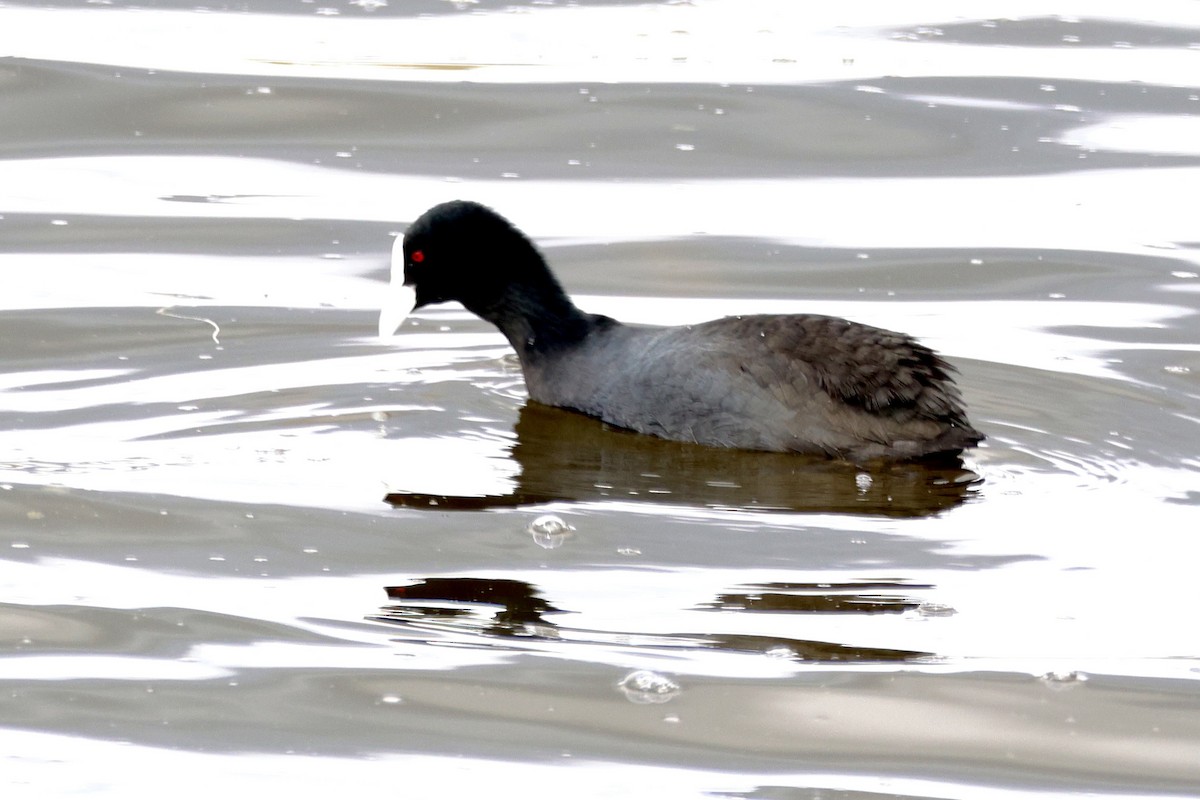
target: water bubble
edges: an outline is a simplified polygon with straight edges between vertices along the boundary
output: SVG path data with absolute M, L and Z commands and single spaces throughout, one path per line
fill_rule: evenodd
M 1040 681 L 1049 688 L 1058 691 L 1072 689 L 1082 684 L 1088 680 L 1087 674 L 1076 670 L 1054 670 L 1046 673 L 1039 677 Z
M 924 617 L 945 617 L 952 616 L 958 612 L 951 606 L 934 602 L 926 601 L 919 604 L 917 608 L 917 613 Z
M 551 514 L 540 516 L 530 523 L 527 530 L 536 544 L 545 549 L 554 549 L 561 546 L 573 533 L 576 529 L 557 516 Z
M 386 704 L 398 704 L 403 702 L 401 696 L 394 695 L 388 694 L 390 695 L 385 695 L 380 698 L 380 702 Z
M 675 149 L 680 151 L 684 151 L 686 152 L 695 150 L 695 146 L 692 144 L 683 143 L 679 143 L 675 145 Z
M 649 670 L 638 670 L 627 675 L 619 682 L 618 687 L 629 701 L 636 704 L 659 704 L 668 702 L 680 693 L 681 689 L 678 683 L 663 675 Z

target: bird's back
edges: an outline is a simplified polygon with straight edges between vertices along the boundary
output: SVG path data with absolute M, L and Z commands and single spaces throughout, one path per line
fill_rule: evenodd
M 676 440 L 747 449 L 820 453 L 859 460 L 877 457 L 911 457 L 972 446 L 983 438 L 967 421 L 959 392 L 950 375 L 952 368 L 935 353 L 906 335 L 822 315 L 756 315 L 725 318 L 697 325 L 664 328 L 624 325 L 605 318 L 580 345 L 536 359 L 523 359 L 531 399 L 578 410 L 615 425 Z

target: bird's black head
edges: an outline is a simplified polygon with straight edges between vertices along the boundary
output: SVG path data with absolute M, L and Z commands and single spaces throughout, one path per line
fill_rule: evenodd
M 586 321 L 572 304 L 532 241 L 499 214 L 474 201 L 453 201 L 434 206 L 415 220 L 393 247 L 391 283 L 380 318 L 380 336 L 394 333 L 410 311 L 432 304 L 456 300 L 473 313 L 499 327 L 516 347 L 535 340 L 544 346 L 578 337 L 586 331 Z
M 531 241 L 500 215 L 480 203 L 459 200 L 440 204 L 428 210 L 412 223 L 403 239 L 403 282 L 416 291 L 416 308 L 445 301 L 460 301 L 470 310 L 480 313 L 500 300 L 510 285 L 525 279 L 529 269 L 545 265 Z

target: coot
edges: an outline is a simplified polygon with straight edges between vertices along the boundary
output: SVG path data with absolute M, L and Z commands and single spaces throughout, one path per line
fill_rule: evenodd
M 670 327 L 624 324 L 606 316 L 584 313 L 571 302 L 532 241 L 495 211 L 473 201 L 454 201 L 435 206 L 419 217 L 393 248 L 390 291 L 378 325 L 381 337 L 393 334 L 412 309 L 453 300 L 500 329 L 518 354 L 531 400 L 593 416 L 613 425 L 668 439 L 729 448 L 819 454 L 859 462 L 878 458 L 903 459 L 973 447 L 984 438 L 968 421 L 949 363 L 909 336 L 834 317 L 809 314 L 733 316 L 700 324 Z

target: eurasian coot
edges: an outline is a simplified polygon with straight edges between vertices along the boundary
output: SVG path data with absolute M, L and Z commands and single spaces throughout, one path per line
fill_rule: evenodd
M 393 249 L 391 288 L 379 325 L 381 337 L 393 334 L 410 311 L 431 304 L 454 300 L 501 330 L 518 354 L 531 400 L 584 413 L 616 426 L 668 439 L 732 448 L 819 454 L 856 461 L 878 458 L 909 458 L 972 447 L 985 438 L 969 424 L 949 363 L 909 336 L 829 316 L 804 314 L 735 316 L 693 325 L 670 327 L 625 324 L 608 317 L 582 312 L 571 302 L 532 241 L 493 210 L 475 202 L 455 201 L 434 206 L 415 221 Z

